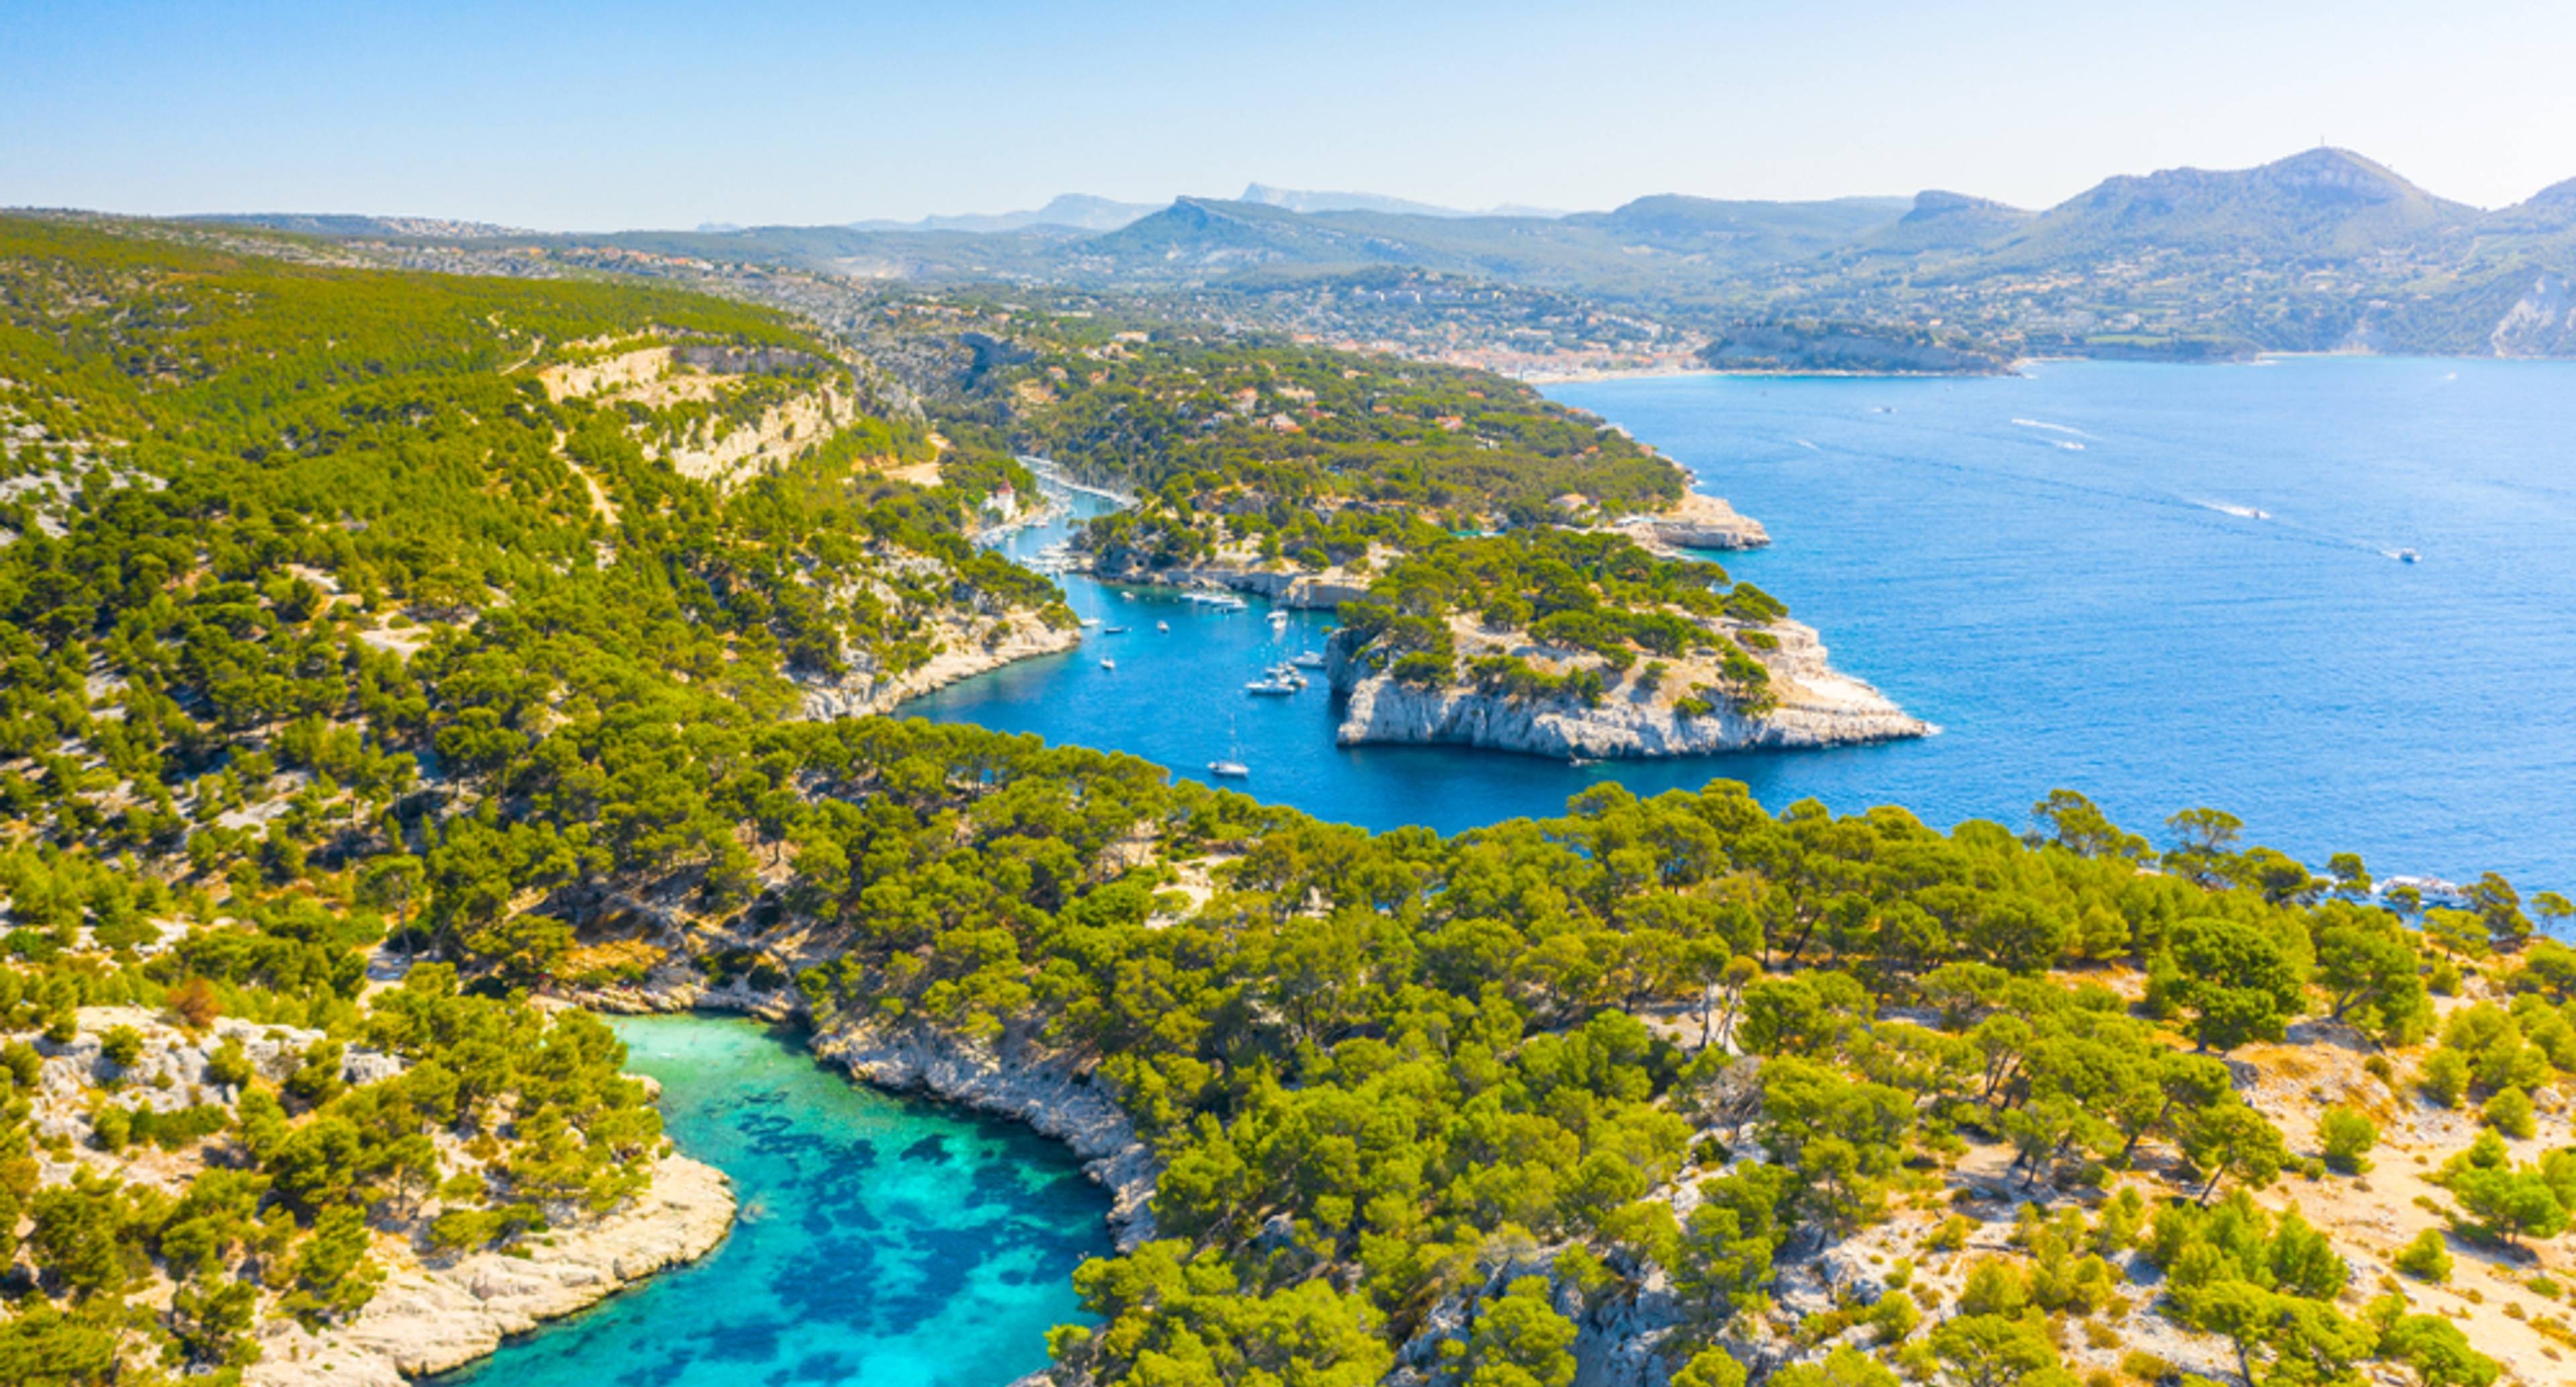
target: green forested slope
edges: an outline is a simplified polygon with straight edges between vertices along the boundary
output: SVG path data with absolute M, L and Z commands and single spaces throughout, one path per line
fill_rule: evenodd
M 1 1382 L 92 1383 L 240 1369 L 258 1322 L 346 1320 L 384 1265 L 517 1247 L 630 1197 L 659 1132 L 605 1030 L 576 1013 L 541 1016 L 530 992 L 730 980 L 811 1020 L 1059 1056 L 1095 1072 L 1160 1160 L 1156 1239 L 1079 1274 L 1095 1323 L 1056 1334 L 1060 1382 L 1247 1387 L 1378 1382 L 1568 1387 L 1578 1326 L 1634 1347 L 1684 1384 L 1998 1383 L 2247 1370 L 2264 1383 L 2350 1382 L 2376 1367 L 2448 1384 L 2494 1377 L 2451 1318 L 2450 1259 L 2511 1271 L 2566 1228 L 2576 1189 L 2558 1097 L 2576 1066 L 2576 952 L 2541 942 L 2504 882 L 2408 920 L 2374 903 L 2358 861 L 2322 881 L 2207 810 L 2177 816 L 2161 855 L 2069 793 L 2042 802 L 2026 836 L 1987 822 L 1938 833 L 1901 811 L 1764 810 L 1734 783 L 1643 801 L 1603 786 L 1552 820 L 1373 835 L 1183 782 L 1137 760 L 917 721 L 785 721 L 791 663 L 875 657 L 902 633 L 814 575 L 864 572 L 919 603 L 1043 602 L 1044 586 L 961 553 L 974 477 L 1005 473 L 961 443 L 941 490 L 885 484 L 833 441 L 731 491 L 684 480 L 646 452 L 667 425 L 648 404 L 555 400 L 525 372 L 647 331 L 828 352 L 780 319 L 634 290 L 282 269 L 50 225 L 0 221 L 14 480 L 69 479 L 15 495 L 0 556 L 0 895 Z M 1704 576 L 1508 542 L 1399 568 L 1392 581 L 1447 604 L 1492 574 L 1563 563 L 1588 597 L 1633 584 L 1716 603 Z M 2327 1212 L 2401 1121 L 2462 1136 L 2375 1174 L 2433 1240 L 2399 1253 Z M 1645 466 L 1531 420 L 1531 465 Z M 1444 484 L 1398 466 L 1347 479 L 1295 455 L 1256 461 L 1337 488 Z M 1148 438 L 1133 455 L 1140 481 L 1198 476 L 1187 450 Z M 368 954 L 387 936 L 428 960 L 371 991 Z M 911 421 L 860 425 L 867 453 L 909 456 Z M 2547 1309 L 2498 1328 L 2547 1347 L 2568 1329 Z M 1815 1293 L 1814 1269 L 1839 1248 L 1870 1273 Z M 226 1054 L 245 1023 L 282 1050 Z

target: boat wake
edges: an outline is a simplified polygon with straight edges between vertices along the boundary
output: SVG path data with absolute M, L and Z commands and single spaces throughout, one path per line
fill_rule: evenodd
M 2046 421 L 2017 417 L 2009 421 L 2015 426 L 2069 436 L 2078 439 L 2094 439 L 2094 436 L 2078 428 Z
M 2249 520 L 2266 521 L 2274 518 L 2270 513 L 2259 508 L 2217 501 L 2194 499 L 2191 503 L 2204 509 Z

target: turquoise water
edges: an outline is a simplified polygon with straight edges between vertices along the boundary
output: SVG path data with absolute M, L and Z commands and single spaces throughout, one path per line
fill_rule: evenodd
M 1063 1147 L 1020 1128 L 857 1087 L 753 1023 L 694 1017 L 613 1019 L 632 1052 L 630 1068 L 661 1080 L 667 1130 L 683 1152 L 730 1175 L 743 1212 L 728 1240 L 700 1262 L 666 1272 L 597 1308 L 505 1346 L 497 1356 L 438 1381 L 446 1387 L 779 1387 L 812 1382 L 874 1387 L 994 1387 L 1045 1365 L 1045 1330 L 1083 1318 L 1068 1281 L 1081 1259 L 1109 1252 L 1104 1199 Z
M 1078 653 L 1017 665 L 914 702 L 905 711 L 1141 754 L 1191 776 L 1235 745 L 1254 772 L 1242 788 L 1333 820 L 1456 828 L 1555 809 L 1590 782 L 1613 778 L 1644 792 L 1734 777 L 1775 808 L 1810 795 L 1844 811 L 1897 802 L 1942 825 L 1981 816 L 2021 825 L 2031 803 L 2055 785 L 2084 789 L 2132 827 L 2200 803 L 2238 812 L 2252 837 L 2311 860 L 2360 850 L 2380 873 L 2505 871 L 2528 889 L 2576 884 L 2576 363 L 2290 358 L 2248 368 L 2044 363 L 2025 377 L 1971 380 L 1676 378 L 1560 386 L 1550 393 L 1631 429 L 1771 528 L 1774 548 L 1725 560 L 1820 629 L 1839 663 L 1946 730 L 1939 737 L 1881 747 L 1573 767 L 1537 759 L 1442 748 L 1335 749 L 1322 689 L 1274 702 L 1240 692 L 1266 661 L 1318 644 L 1329 619 L 1302 614 L 1275 640 L 1259 608 L 1231 617 L 1070 580 L 1076 609 L 1104 618 Z

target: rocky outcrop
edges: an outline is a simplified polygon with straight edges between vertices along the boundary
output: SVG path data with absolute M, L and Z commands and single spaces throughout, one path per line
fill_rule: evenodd
M 847 1069 L 854 1077 L 881 1088 L 922 1092 L 971 1110 L 1024 1123 L 1042 1135 L 1061 1141 L 1083 1160 L 1086 1174 L 1108 1192 L 1113 1203 L 1109 1216 L 1119 1250 L 1131 1251 L 1154 1236 L 1150 1202 L 1160 1168 L 1128 1116 L 1089 1068 L 1015 1033 L 992 1045 L 980 1044 L 923 1024 L 887 1026 L 867 1020 L 819 1030 L 811 1045 L 818 1057 Z
M 972 1040 L 920 1021 L 889 1023 L 862 1017 L 832 1019 L 816 1026 L 808 1044 L 817 1058 L 847 1070 L 857 1081 L 894 1091 L 916 1091 L 965 1109 L 1020 1123 L 1069 1147 L 1111 1199 L 1109 1219 L 1118 1248 L 1129 1251 L 1155 1236 L 1150 1202 L 1161 1167 L 1124 1110 L 1088 1061 L 1045 1046 L 1017 1027 L 992 1043 Z M 569 999 L 598 1010 L 631 1013 L 713 1010 L 740 1012 L 775 1021 L 812 1021 L 802 995 L 792 990 L 760 991 L 738 977 L 722 988 L 708 989 L 690 967 L 672 965 L 641 985 L 578 990 Z
M 1759 521 L 1739 514 L 1725 499 L 1692 492 L 1672 508 L 1660 513 L 1629 518 L 1612 527 L 1645 547 L 1662 552 L 1684 549 L 1709 550 L 1740 550 L 1767 546 L 1771 539 Z
M 1367 595 L 1368 578 L 1336 568 L 1317 573 L 1291 568 L 1275 569 L 1244 564 L 1208 563 L 1156 569 L 1137 563 L 1076 555 L 1076 566 L 1101 580 L 1138 585 L 1154 585 L 1187 588 L 1222 588 L 1261 596 L 1284 608 L 1328 610 Z
M 1632 758 L 1695 755 L 1759 748 L 1812 748 L 1862 744 L 1927 735 L 1938 729 L 1907 714 L 1869 684 L 1832 669 L 1813 629 L 1783 619 L 1765 628 L 1780 644 L 1764 658 L 1778 705 L 1764 717 L 1745 717 L 1722 705 L 1700 716 L 1683 713 L 1664 691 L 1646 689 L 1634 681 L 1612 687 L 1596 705 L 1572 696 L 1524 697 L 1462 685 L 1416 685 L 1363 666 L 1343 639 L 1327 643 L 1327 667 L 1333 690 L 1345 703 L 1335 739 L 1342 745 L 1393 743 L 1452 744 L 1562 758 Z
M 1080 644 L 1080 628 L 1052 628 L 1033 613 L 1013 612 L 991 622 L 978 631 L 959 621 L 940 621 L 939 652 L 923 665 L 897 673 L 858 668 L 838 677 L 804 679 L 803 714 L 814 720 L 881 714 L 908 699 L 1022 659 L 1064 651 Z
M 288 1325 L 270 1330 L 262 1342 L 263 1358 L 245 1374 L 246 1387 L 402 1387 L 407 1378 L 451 1369 L 494 1352 L 504 1338 L 590 1306 L 660 1270 L 702 1256 L 723 1240 L 736 1203 L 721 1171 L 683 1157 L 669 1155 L 655 1165 L 651 1188 L 628 1208 L 590 1225 L 563 1230 L 524 1246 L 524 1257 L 484 1251 L 440 1267 L 415 1263 L 397 1269 L 353 1322 L 314 1336 Z

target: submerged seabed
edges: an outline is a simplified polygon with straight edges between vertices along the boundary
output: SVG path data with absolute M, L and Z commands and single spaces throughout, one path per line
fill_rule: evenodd
M 781 1387 L 814 1382 L 880 1387 L 993 1387 L 1045 1365 L 1044 1331 L 1083 1318 L 1069 1281 L 1081 1259 L 1109 1252 L 1105 1199 L 1065 1149 L 1024 1129 L 857 1087 L 754 1023 L 696 1017 L 613 1019 L 632 1052 L 630 1068 L 661 1080 L 666 1127 L 684 1153 L 717 1166 L 733 1179 L 743 1212 L 729 1240 L 701 1262 L 657 1275 L 638 1289 L 506 1346 L 496 1357 L 438 1380 L 445 1387 Z

